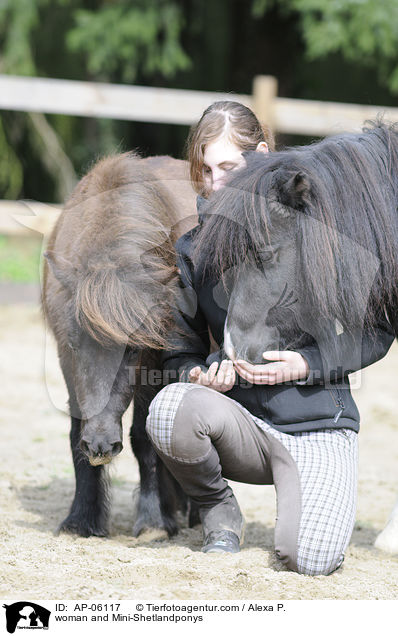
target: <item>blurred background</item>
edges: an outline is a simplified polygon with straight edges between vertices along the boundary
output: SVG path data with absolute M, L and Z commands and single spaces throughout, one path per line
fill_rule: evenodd
M 250 94 L 255 75 L 271 75 L 277 78 L 279 97 L 367 104 L 396 105 L 398 89 L 398 0 L 256 0 L 2 0 L 0 7 L 0 74 L 6 74 L 177 88 Z M 26 113 L 1 110 L 0 115 L 0 199 L 21 198 L 55 202 L 63 199 L 72 176 L 80 177 L 97 156 L 110 151 L 137 148 L 144 154 L 169 154 L 182 157 L 188 128 L 183 126 L 57 115 L 45 115 L 45 122 Z M 307 142 L 302 138 L 278 138 L 279 144 Z M 56 142 L 61 148 L 55 161 L 47 161 Z
M 251 94 L 255 76 L 268 74 L 276 79 L 276 93 L 280 97 L 373 105 L 394 106 L 398 101 L 398 0 L 390 0 L 190 0 L 3 0 L 0 4 L 0 75 L 6 75 L 100 82 L 128 85 Z M 99 156 L 109 152 L 137 149 L 144 155 L 165 154 L 183 158 L 188 126 L 184 125 L 58 114 L 28 113 L 28 104 L 17 110 L 0 110 L 0 200 L 27 199 L 52 203 L 62 202 L 82 175 Z M 38 257 L 37 241 L 23 241 L 24 247 L 0 227 L 0 281 L 16 280 L 27 281 L 37 276 L 37 267 L 31 267 Z M 305 143 L 315 137 L 284 133 L 275 129 L 278 145 Z

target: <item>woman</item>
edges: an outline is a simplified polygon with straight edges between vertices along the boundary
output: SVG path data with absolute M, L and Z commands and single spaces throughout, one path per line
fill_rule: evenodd
M 218 102 L 208 108 L 191 134 L 189 144 L 192 182 L 199 195 L 199 225 L 179 239 L 176 245 L 181 279 L 186 291 L 186 301 L 176 317 L 180 329 L 173 334 L 173 349 L 163 354 L 164 367 L 176 373 L 178 381 L 161 390 L 151 404 L 147 421 L 147 432 L 157 452 L 187 494 L 198 504 L 204 537 L 203 552 L 238 552 L 243 539 L 244 521 L 237 501 L 225 478 L 253 484 L 274 484 L 277 492 L 277 519 L 275 531 L 276 554 L 289 569 L 309 575 L 330 574 L 342 564 L 355 519 L 357 470 L 357 436 L 359 415 L 349 390 L 345 391 L 343 406 L 335 404 L 326 386 L 313 384 L 313 378 L 321 376 L 319 352 L 315 345 L 302 351 L 263 352 L 263 357 L 274 362 L 255 365 L 242 361 L 220 360 L 216 353 L 209 356 L 209 329 L 217 344 L 221 347 L 226 313 L 216 302 L 214 291 L 217 281 L 203 280 L 195 270 L 191 259 L 193 240 L 203 221 L 200 208 L 205 196 L 225 185 L 228 174 L 244 165 L 244 150 L 268 151 L 270 144 L 253 113 L 242 105 L 232 102 Z M 363 338 L 362 367 L 380 359 L 387 351 L 393 340 L 393 334 L 381 327 L 372 345 Z M 300 422 L 277 420 L 266 405 L 275 400 L 275 395 L 290 415 L 300 401 Z M 340 414 L 336 420 L 336 405 Z

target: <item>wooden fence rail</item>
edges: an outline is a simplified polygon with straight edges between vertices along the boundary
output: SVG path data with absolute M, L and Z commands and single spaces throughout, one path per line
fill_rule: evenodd
M 277 96 L 277 80 L 270 76 L 254 77 L 252 95 L 147 87 L 5 75 L 0 75 L 0 109 L 51 114 L 60 114 L 90 117 L 100 117 L 136 121 L 189 125 L 197 121 L 204 109 L 216 100 L 232 99 L 243 103 L 253 109 L 261 121 L 266 123 L 277 133 L 324 136 L 345 131 L 355 131 L 360 129 L 364 121 L 382 115 L 389 121 L 398 121 L 398 108 L 283 98 Z M 55 221 L 59 207 L 32 202 L 5 202 L 0 202 L 0 233 L 23 234 L 30 228 L 46 234 Z
M 277 80 L 270 76 L 259 76 L 254 78 L 252 95 L 122 85 L 6 75 L 0 75 L 0 109 L 33 112 L 109 118 L 126 120 L 190 125 L 197 121 L 204 109 L 215 100 L 233 99 L 253 108 L 260 120 L 269 123 L 276 132 L 317 136 L 322 136 L 348 130 L 358 130 L 364 121 L 383 113 L 387 120 L 398 121 L 398 108 L 283 98 L 277 96 Z

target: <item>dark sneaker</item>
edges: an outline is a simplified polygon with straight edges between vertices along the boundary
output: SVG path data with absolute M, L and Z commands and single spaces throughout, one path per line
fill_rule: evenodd
M 240 539 L 234 532 L 227 530 L 217 530 L 209 533 L 206 538 L 201 552 L 210 553 L 236 553 L 240 551 Z

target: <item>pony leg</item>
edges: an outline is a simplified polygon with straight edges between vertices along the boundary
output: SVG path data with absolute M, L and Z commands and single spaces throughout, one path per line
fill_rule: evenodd
M 145 530 L 159 529 L 167 532 L 169 537 L 178 533 L 178 527 L 175 517 L 175 513 L 177 505 L 176 496 L 173 479 L 154 450 L 145 430 L 146 421 L 149 405 L 154 395 L 141 389 L 135 392 L 133 422 L 130 431 L 130 439 L 133 451 L 139 465 L 140 477 L 140 487 L 136 518 L 133 528 L 133 535 L 137 536 Z
M 86 537 L 93 536 L 106 536 L 108 532 L 109 508 L 109 482 L 107 472 L 104 466 L 91 466 L 88 460 L 80 449 L 80 439 L 81 419 L 71 416 L 71 425 L 70 438 L 76 481 L 76 486 L 74 499 L 69 514 L 59 527 L 58 532 L 67 532 Z
M 188 495 L 186 495 L 180 485 L 172 475 L 169 471 L 167 471 L 170 477 L 172 478 L 177 500 L 179 504 L 179 507 L 184 515 L 188 514 L 188 527 L 191 528 L 197 525 L 201 524 L 199 513 L 199 508 L 198 504 L 191 499 Z
M 202 523 L 201 522 L 199 514 L 199 505 L 191 500 L 190 501 L 188 523 L 188 524 L 190 528 L 191 528 Z
M 397 501 L 392 512 L 388 522 L 384 530 L 380 533 L 376 539 L 375 543 L 375 547 L 386 552 L 393 554 L 398 554 L 398 501 Z

